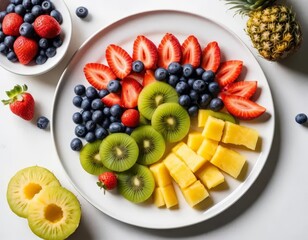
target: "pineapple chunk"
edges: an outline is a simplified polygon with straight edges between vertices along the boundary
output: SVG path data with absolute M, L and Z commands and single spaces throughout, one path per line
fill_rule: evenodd
M 172 183 L 168 185 L 160 188 L 163 198 L 167 208 L 170 208 L 176 206 L 178 203 L 178 199 L 175 190 Z
M 201 156 L 195 153 L 192 149 L 188 147 L 188 145 L 182 142 L 177 148 L 176 148 L 174 153 L 194 172 L 196 172 L 207 160 L 205 159 Z
M 195 133 L 191 133 L 188 135 L 187 142 L 188 147 L 190 147 L 193 151 L 197 151 L 203 140 L 204 139 L 200 132 L 193 132 Z
M 210 160 L 214 154 L 217 148 L 218 144 L 218 142 L 210 139 L 207 139 L 205 138 L 200 146 L 197 151 L 197 154 L 201 156 L 207 160 Z
M 149 168 L 153 174 L 155 180 L 156 186 L 160 187 L 164 187 L 172 183 L 172 180 L 170 175 L 164 163 L 160 162 L 158 163 L 156 163 L 150 166 Z
M 227 121 L 234 123 L 236 123 L 236 121 L 234 117 L 230 114 L 225 112 L 217 112 L 207 109 L 200 109 L 198 113 L 198 127 L 204 127 L 207 120 L 209 116 L 211 116 L 222 120 Z
M 224 132 L 222 138 L 222 142 L 227 143 L 229 143 L 237 145 L 242 145 L 252 150 L 255 150 L 259 136 L 258 132 L 254 129 L 229 122 L 226 122 Z
M 206 138 L 211 139 L 216 141 L 220 141 L 222 136 L 225 123 L 223 120 L 209 116 L 205 124 L 204 128 L 202 132 L 202 136 L 203 136 Z
M 230 175 L 236 179 L 239 175 L 246 161 L 245 157 L 239 153 L 235 151 L 219 145 L 217 149 L 210 162 L 217 167 Z
M 219 169 L 209 162 L 207 162 L 203 167 L 196 172 L 196 175 L 205 186 L 209 189 L 213 188 L 224 182 L 224 177 L 222 173 L 221 173 Z
M 177 154 L 171 153 L 169 154 L 168 154 L 166 158 L 163 161 L 164 165 L 166 166 L 169 171 L 170 174 L 171 170 L 176 168 L 180 165 L 185 164 L 175 155 Z
M 208 191 L 206 189 L 202 183 L 198 180 L 188 187 L 184 189 L 181 189 L 182 192 L 184 197 L 188 204 L 192 207 L 196 205 L 208 197 L 209 195 Z
M 164 199 L 162 191 L 160 187 L 156 187 L 154 190 L 153 195 L 153 200 L 154 204 L 158 207 L 162 207 L 166 205 Z

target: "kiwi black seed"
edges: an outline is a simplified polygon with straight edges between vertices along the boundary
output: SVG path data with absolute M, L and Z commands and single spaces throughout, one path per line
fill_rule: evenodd
M 100 158 L 99 151 L 102 140 L 97 140 L 93 142 L 85 144 L 85 146 L 81 149 L 80 154 L 80 162 L 83 169 L 90 174 L 94 175 L 98 175 L 103 172 L 108 171 L 108 170 L 103 164 Z
M 160 105 L 164 103 L 173 102 L 178 102 L 178 95 L 175 89 L 171 86 L 166 83 L 157 81 L 144 87 L 140 94 L 138 98 L 138 109 L 143 116 L 148 119 L 151 120 L 153 114 L 156 108 Z
M 140 203 L 146 201 L 152 194 L 154 190 L 155 186 L 154 178 L 151 172 L 148 167 L 136 163 L 133 167 L 126 171 L 122 172 L 118 174 L 118 188 L 119 192 L 123 197 L 132 202 L 136 203 Z
M 177 103 L 166 103 L 161 105 L 157 108 L 153 114 L 151 122 L 154 129 L 161 133 L 167 142 L 176 142 L 182 140 L 186 136 L 189 131 L 190 127 L 190 118 L 186 110 L 181 106 Z
M 137 162 L 143 165 L 149 165 L 154 163 L 158 161 L 163 155 L 165 151 L 165 142 L 163 136 L 152 127 L 153 126 L 147 125 L 149 126 L 142 126 L 137 128 L 132 132 L 131 137 L 133 137 L 137 143 L 139 148 L 139 154 Z
M 108 136 L 102 141 L 99 152 L 101 160 L 104 166 L 113 171 L 120 172 L 124 171 L 132 167 L 136 162 L 138 157 L 139 151 L 138 145 L 134 139 L 130 136 L 124 133 L 113 133 Z

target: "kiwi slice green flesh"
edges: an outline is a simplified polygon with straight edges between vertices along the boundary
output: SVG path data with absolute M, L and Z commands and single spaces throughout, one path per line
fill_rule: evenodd
M 176 142 L 182 140 L 186 136 L 189 131 L 190 127 L 190 118 L 186 110 L 181 106 L 177 103 L 166 103 L 159 106 L 155 111 L 152 117 L 152 121 L 151 121 L 153 128 L 162 134 L 164 138 L 167 142 Z
M 158 132 L 151 126 L 142 126 L 137 128 L 132 132 L 131 137 L 133 137 L 137 143 L 139 148 L 139 154 L 137 162 L 143 165 L 149 165 L 154 163 L 158 161 L 163 155 L 165 151 L 165 142 L 163 136 Z
M 132 168 L 124 172 L 118 173 L 118 188 L 119 192 L 123 197 L 132 202 L 136 203 L 140 203 L 146 201 L 152 194 L 155 188 L 155 184 L 153 176 L 151 172 L 148 167 L 139 164 L 135 164 Z
M 139 151 L 138 145 L 134 139 L 130 136 L 124 133 L 113 133 L 106 137 L 101 143 L 99 152 L 101 160 L 104 166 L 113 171 L 120 172 L 124 171 L 132 167 L 136 162 L 138 157 Z
M 47 169 L 42 167 L 36 166 L 32 166 L 34 167 L 29 167 L 19 170 L 11 179 L 8 185 L 7 190 L 7 200 L 10 207 L 13 212 L 17 215 L 21 217 L 28 218 L 28 211 L 29 205 L 36 195 L 42 191 L 45 188 L 49 186 L 60 186 L 60 183 L 53 173 Z
M 80 152 L 80 162 L 83 169 L 90 174 L 95 175 L 99 175 L 100 173 L 108 171 L 108 170 L 103 164 L 100 158 L 99 151 L 102 140 L 97 140 L 93 142 L 85 144 L 85 145 Z
M 66 239 L 76 230 L 79 225 L 81 217 L 81 211 L 80 204 L 78 200 L 75 195 L 68 190 L 62 187 L 58 186 L 59 187 L 47 187 L 30 203 L 29 207 L 28 224 L 31 230 L 38 236 L 43 239 L 54 240 L 62 239 Z
M 171 86 L 166 83 L 162 82 L 155 82 L 153 83 L 148 85 L 141 91 L 139 96 L 138 99 L 138 109 L 143 116 L 148 119 L 151 119 L 154 112 L 156 108 L 160 105 L 164 103 L 173 102 L 178 102 L 178 95 L 175 89 Z

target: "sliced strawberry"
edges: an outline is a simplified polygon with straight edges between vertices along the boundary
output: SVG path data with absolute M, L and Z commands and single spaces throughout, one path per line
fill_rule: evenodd
M 185 40 L 182 45 L 182 58 L 181 63 L 183 64 L 187 64 L 187 63 L 191 64 L 194 68 L 196 68 L 200 65 L 201 55 L 201 48 L 197 38 L 193 35 L 189 35 Z
M 135 80 L 133 79 L 125 79 L 127 80 L 123 81 L 122 82 L 121 102 L 122 107 L 127 108 L 135 108 L 137 105 L 139 94 L 140 93 L 142 89 L 142 85 Z
M 250 100 L 239 96 L 222 94 L 222 99 L 226 108 L 229 113 L 238 118 L 244 120 L 248 120 L 256 118 L 263 114 L 266 110 L 267 109 Z
M 168 65 L 172 62 L 181 62 L 182 53 L 181 50 L 181 46 L 178 40 L 174 35 L 170 33 L 166 33 L 162 40 L 161 41 L 158 47 L 158 67 L 162 67 L 167 69 Z
M 220 64 L 221 58 L 220 48 L 217 42 L 213 41 L 213 42 L 208 43 L 206 47 L 204 48 L 202 52 L 201 63 L 201 67 L 206 70 L 210 70 L 214 72 L 216 72 Z
M 132 69 L 132 61 L 133 61 L 129 54 L 122 48 L 121 47 L 114 44 L 111 44 L 107 47 L 106 52 L 106 59 L 110 68 L 118 78 L 122 79 L 128 75 L 129 75 Z
M 257 81 L 237 81 L 239 82 L 234 82 L 230 84 L 229 84 L 223 88 L 222 93 L 231 95 L 235 95 L 240 96 L 244 98 L 249 99 L 253 96 L 257 89 Z
M 144 72 L 140 73 L 132 72 L 122 80 L 124 81 L 129 78 L 132 79 L 136 80 L 137 81 L 141 84 L 143 83 L 144 75 L 145 73 Z
M 109 67 L 103 64 L 97 63 L 87 63 L 84 68 L 83 70 L 86 78 L 89 83 L 97 89 L 99 90 L 103 89 L 107 89 L 107 84 L 108 84 L 110 80 L 112 80 L 116 79 L 116 76 Z
M 219 84 L 221 88 L 233 82 L 237 79 L 240 74 L 242 70 L 243 62 L 240 60 L 231 60 L 221 63 L 216 74 L 216 80 Z
M 132 56 L 133 60 L 139 60 L 143 62 L 145 69 L 154 69 L 156 66 L 158 58 L 158 53 L 156 45 L 150 40 L 144 36 L 143 35 L 139 35 L 135 40 L 133 46 L 133 52 Z
M 110 93 L 101 99 L 104 104 L 108 107 L 110 107 L 116 104 L 122 105 L 121 104 L 121 96 L 118 94 L 114 93 Z
M 146 70 L 145 75 L 144 73 L 143 85 L 142 83 L 143 87 L 144 87 L 151 83 L 156 81 L 154 74 L 154 71 L 152 70 Z

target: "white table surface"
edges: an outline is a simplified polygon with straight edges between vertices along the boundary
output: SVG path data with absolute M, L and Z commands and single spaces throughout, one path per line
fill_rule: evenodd
M 8 107 L 0 106 L 0 238 L 4 240 L 11 239 L 38 239 L 30 230 L 25 219 L 19 218 L 10 210 L 6 200 L 6 190 L 9 179 L 21 168 L 33 165 L 43 166 L 54 172 L 64 187 L 68 188 L 78 196 L 82 206 L 82 218 L 79 228 L 69 239 L 85 239 L 89 240 L 108 239 L 204 239 L 212 240 L 221 239 L 307 239 L 308 217 L 308 190 L 307 183 L 308 153 L 307 148 L 308 128 L 296 123 L 294 119 L 296 114 L 300 112 L 308 113 L 308 46 L 307 42 L 308 24 L 308 17 L 307 13 L 308 3 L 304 1 L 289 1 L 293 6 L 302 25 L 304 36 L 304 41 L 299 52 L 280 63 L 273 63 L 260 58 L 256 52 L 251 46 L 250 40 L 244 31 L 246 19 L 239 16 L 234 16 L 234 12 L 229 10 L 224 1 L 202 0 L 114 0 L 110 1 L 98 0 L 66 0 L 73 19 L 73 40 L 67 55 L 57 68 L 43 75 L 34 77 L 26 77 L 13 74 L 0 67 L 0 100 L 5 98 L 5 91 L 11 88 L 16 84 L 27 84 L 36 101 L 36 116 L 44 115 L 51 119 L 51 111 L 55 88 L 60 76 L 72 55 L 86 39 L 98 30 L 114 21 L 129 15 L 147 10 L 160 9 L 173 9 L 186 11 L 198 14 L 212 19 L 227 26 L 239 36 L 253 52 L 267 76 L 274 100 L 276 117 L 276 125 L 274 141 L 267 163 L 257 180 L 250 189 L 238 202 L 221 214 L 205 222 L 189 227 L 170 230 L 154 230 L 139 228 L 117 221 L 100 212 L 81 197 L 69 182 L 56 154 L 52 141 L 50 130 L 45 131 L 37 128 L 34 121 L 30 122 L 24 121 L 11 113 Z M 78 19 L 75 13 L 75 9 L 82 5 L 86 6 L 89 10 L 90 16 L 85 20 Z

